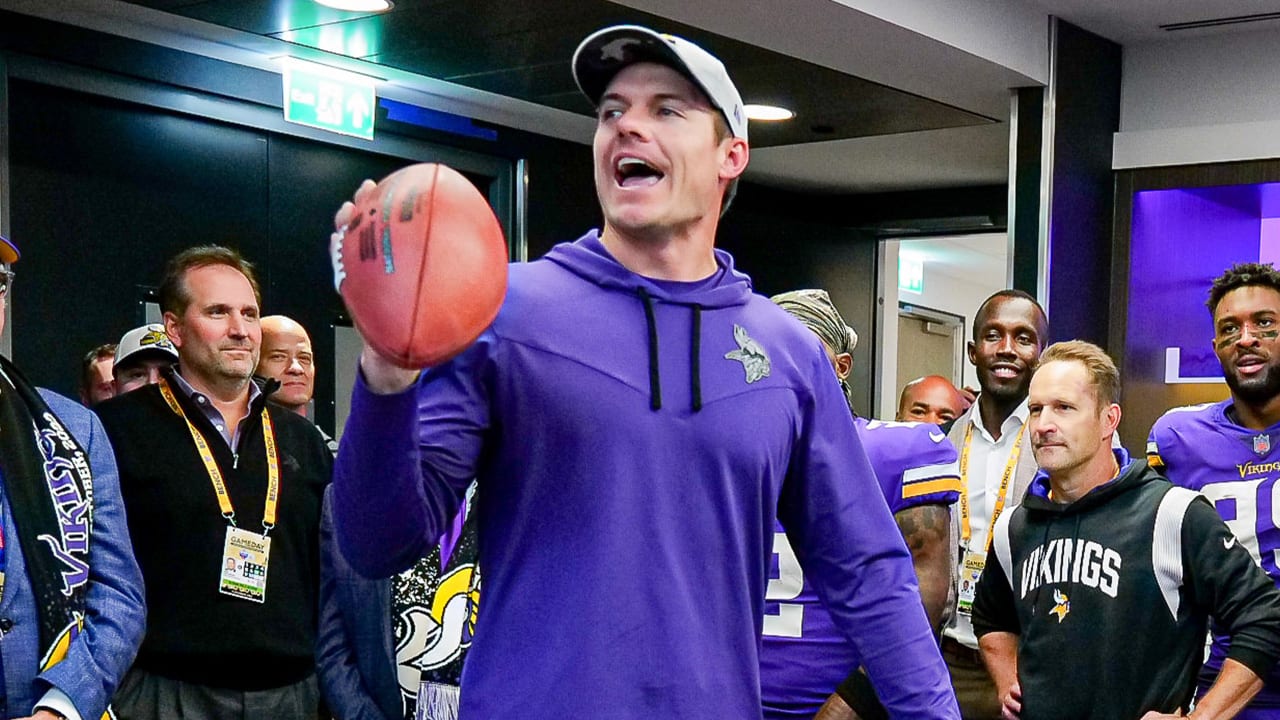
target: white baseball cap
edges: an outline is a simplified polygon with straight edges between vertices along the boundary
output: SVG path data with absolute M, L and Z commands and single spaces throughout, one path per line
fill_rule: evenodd
M 117 367 L 126 360 L 140 353 L 146 353 L 169 357 L 174 361 L 178 361 L 178 353 L 165 331 L 164 324 L 152 323 L 131 330 L 124 334 L 118 344 L 114 360 L 113 367 Z
M 606 88 L 615 75 L 624 68 L 637 62 L 655 62 L 672 67 L 690 78 L 724 116 L 733 135 L 747 140 L 747 119 L 740 94 L 720 60 L 699 46 L 685 39 L 635 25 L 619 25 L 598 30 L 582 41 L 575 52 L 572 63 L 574 77 L 580 89 L 594 105 L 598 105 Z

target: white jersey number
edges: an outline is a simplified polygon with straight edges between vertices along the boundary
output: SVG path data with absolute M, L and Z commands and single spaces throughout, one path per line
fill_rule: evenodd
M 773 553 L 778 556 L 779 577 L 768 581 L 765 601 L 779 602 L 779 614 L 764 614 L 763 633 L 768 636 L 799 638 L 802 634 L 803 612 L 804 608 L 802 604 L 782 602 L 796 599 L 801 594 L 804 580 L 801 566 L 785 534 L 780 532 L 774 534 Z

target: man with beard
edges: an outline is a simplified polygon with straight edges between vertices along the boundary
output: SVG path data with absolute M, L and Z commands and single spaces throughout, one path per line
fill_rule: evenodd
M 170 260 L 159 292 L 166 333 L 179 354 L 176 369 L 165 368 L 159 381 L 101 404 L 98 410 L 118 459 L 130 533 L 145 582 L 148 613 L 145 637 L 135 663 L 114 699 L 121 716 L 136 720 L 260 717 L 291 720 L 316 717 L 319 695 L 314 674 L 321 498 L 331 474 L 332 457 L 311 422 L 266 400 L 279 384 L 272 380 L 261 389 L 251 380 L 260 349 L 259 292 L 251 265 L 232 249 L 209 246 L 188 249 Z
M 1213 318 L 1214 344 L 1231 396 L 1223 402 L 1171 409 L 1153 425 L 1147 445 L 1148 463 L 1164 472 L 1173 483 L 1202 492 L 1213 504 L 1235 536 L 1274 581 L 1280 583 L 1277 552 L 1280 548 L 1280 509 L 1273 494 L 1280 476 L 1280 309 L 1280 275 L 1271 264 L 1249 263 L 1234 265 L 1214 281 L 1207 304 Z M 1265 686 L 1239 718 L 1280 718 L 1280 672 L 1273 671 L 1264 678 Z M 1198 694 L 1203 694 L 1223 669 L 1229 647 L 1220 629 L 1215 626 L 1212 650 L 1200 673 Z
M 990 545 L 989 531 L 1005 508 L 1019 503 L 1037 468 L 1024 427 L 1028 417 L 1027 396 L 1031 377 L 1047 336 L 1047 316 L 1034 298 L 1020 290 L 1001 290 L 984 301 L 975 315 L 973 337 L 968 346 L 968 359 L 976 368 L 981 391 L 973 404 L 952 426 L 948 437 L 960 452 L 961 500 L 952 507 L 952 548 L 958 549 L 953 559 L 956 611 L 943 633 L 942 649 L 965 720 L 1000 718 L 1001 706 L 995 686 L 981 658 L 970 618 L 975 588 L 983 570 Z

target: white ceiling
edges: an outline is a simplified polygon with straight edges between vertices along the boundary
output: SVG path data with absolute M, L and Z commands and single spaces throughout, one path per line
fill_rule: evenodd
M 971 284 L 987 287 L 1005 287 L 1007 283 L 1007 249 L 1008 239 L 1006 233 L 984 233 L 984 234 L 953 236 L 906 240 L 900 242 L 899 253 L 924 260 L 929 272 L 941 273 Z
M 776 186 L 799 190 L 834 191 L 862 193 L 1004 184 L 1007 180 L 1009 157 L 1009 126 L 1002 122 L 978 126 L 870 137 L 795 146 L 765 148 L 752 151 L 749 169 L 749 178 Z
M 1280 12 L 1280 1 L 1276 0 L 1029 0 L 1049 13 L 1121 44 L 1234 32 L 1255 31 L 1268 29 L 1280 31 L 1280 19 L 1171 32 L 1160 29 L 1160 25 L 1276 12 Z

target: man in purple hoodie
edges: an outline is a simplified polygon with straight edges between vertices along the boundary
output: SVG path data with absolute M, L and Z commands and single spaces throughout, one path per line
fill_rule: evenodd
M 338 542 L 356 571 L 386 576 L 406 568 L 435 544 L 474 476 L 481 486 L 478 512 L 485 605 L 462 679 L 461 718 L 532 718 L 760 718 L 759 645 L 775 518 L 781 518 L 798 557 L 841 631 L 854 642 L 890 713 L 901 718 L 957 718 L 958 711 L 920 602 L 909 553 L 880 494 L 841 392 L 817 337 L 752 288 L 714 241 L 717 223 L 748 160 L 747 125 L 739 94 L 718 59 L 690 42 L 631 25 L 604 29 L 583 40 L 572 63 L 576 81 L 598 110 L 594 149 L 596 186 L 606 225 L 532 263 L 512 265 L 505 303 L 493 325 L 463 355 L 420 374 L 399 369 L 365 347 L 336 470 L 333 504 Z M 346 203 L 335 218 L 338 244 L 353 207 Z

